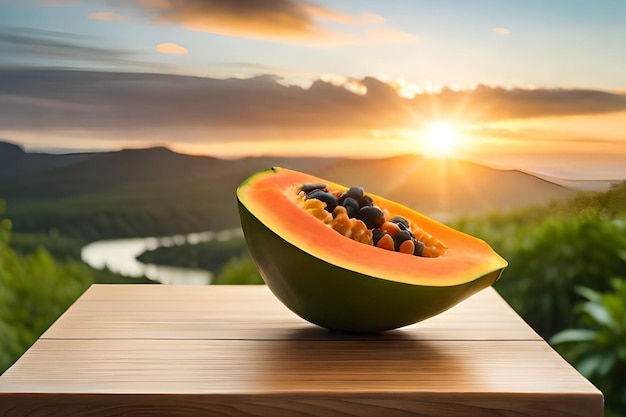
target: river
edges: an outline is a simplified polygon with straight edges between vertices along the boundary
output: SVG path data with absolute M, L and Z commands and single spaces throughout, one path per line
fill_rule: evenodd
M 144 276 L 164 284 L 193 285 L 209 285 L 214 274 L 210 271 L 196 268 L 177 267 L 151 264 L 145 264 L 137 260 L 137 256 L 148 250 L 187 243 L 192 244 L 214 240 L 223 241 L 242 235 L 241 228 L 216 232 L 211 231 L 163 237 L 132 238 L 107 240 L 92 242 L 82 248 L 81 255 L 82 260 L 95 269 L 102 269 L 107 268 L 111 271 L 127 277 L 139 277 Z

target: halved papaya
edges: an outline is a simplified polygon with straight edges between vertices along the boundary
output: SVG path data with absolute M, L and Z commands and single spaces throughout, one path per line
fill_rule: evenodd
M 508 263 L 483 241 L 453 229 L 395 202 L 368 193 L 377 206 L 394 215 L 402 216 L 445 243 L 446 251 L 439 257 L 421 257 L 383 249 L 347 238 L 304 210 L 294 201 L 291 189 L 305 183 L 322 183 L 331 188 L 346 191 L 346 187 L 305 173 L 278 167 L 274 167 L 252 175 L 237 188 L 238 207 L 243 231 L 250 254 L 265 282 L 277 298 L 296 314 L 310 322 L 328 329 L 355 332 L 379 332 L 409 325 L 439 314 L 498 280 Z

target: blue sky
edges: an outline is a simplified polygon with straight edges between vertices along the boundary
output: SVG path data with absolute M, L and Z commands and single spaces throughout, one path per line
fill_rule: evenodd
M 14 33 L 119 53 L 118 57 L 106 63 L 85 55 L 55 57 L 24 49 L 2 56 L 0 63 L 139 71 L 166 72 L 214 77 L 257 75 L 263 73 L 277 74 L 291 82 L 307 83 L 321 74 L 335 74 L 359 78 L 367 76 L 404 78 L 418 84 L 454 85 L 467 86 L 478 83 L 512 86 L 528 85 L 622 89 L 626 83 L 626 49 L 622 45 L 626 35 L 626 1 L 612 1 L 435 1 L 413 0 L 382 2 L 366 1 L 316 2 L 315 7 L 325 10 L 326 14 L 304 10 L 307 3 L 279 1 L 287 6 L 298 5 L 310 23 L 309 29 L 295 25 L 272 34 L 269 29 L 280 26 L 274 22 L 245 31 L 251 24 L 243 22 L 241 27 L 224 17 L 220 26 L 202 16 L 221 10 L 213 1 L 4 1 L 0 2 L 0 26 L 4 32 Z M 157 53 L 157 44 L 173 43 L 186 49 L 184 54 Z M 235 1 L 231 13 L 235 16 L 250 5 Z M 259 9 L 266 9 L 269 2 L 255 1 Z
M 620 132 L 626 128 L 626 0 L 478 1 L 401 0 L 384 2 L 377 1 L 127 0 L 0 0 L 0 138 L 34 148 L 108 149 L 164 144 L 180 151 L 229 156 L 276 153 L 317 154 L 330 145 L 340 153 L 356 149 L 365 157 L 426 150 L 426 125 L 442 121 L 458 133 L 457 156 L 569 177 L 582 168 L 592 177 L 625 176 L 626 139 Z M 89 76 L 74 70 L 89 70 Z

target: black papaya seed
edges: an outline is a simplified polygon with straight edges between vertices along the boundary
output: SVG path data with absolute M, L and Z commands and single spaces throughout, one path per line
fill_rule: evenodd
M 412 235 L 409 231 L 405 230 L 401 230 L 393 237 L 394 243 L 394 247 L 396 251 L 398 251 L 400 246 L 404 241 L 412 239 Z
M 303 185 L 302 183 L 300 190 L 308 194 L 313 191 L 316 190 L 325 190 L 327 187 L 327 185 L 322 183 L 304 183 Z
M 357 217 L 360 208 L 359 204 L 357 200 L 351 197 L 348 197 L 344 199 L 341 203 L 346 209 L 349 218 L 353 218 Z
M 360 207 L 373 206 L 373 200 L 370 196 L 366 195 L 365 195 L 360 199 L 358 200 Z
M 386 232 L 382 230 L 377 228 L 378 229 L 373 229 L 372 233 L 373 245 L 376 246 L 379 240 L 386 234 L 388 234 Z
M 375 206 L 365 206 L 360 209 L 357 216 L 358 219 L 364 222 L 368 229 L 373 229 L 380 228 L 384 224 L 385 220 L 384 214 L 381 209 Z
M 316 199 L 326 203 L 325 210 L 331 213 L 336 208 L 338 204 L 335 196 L 327 192 L 320 189 L 316 189 L 307 194 L 306 199 Z
M 399 216 L 396 216 L 391 219 L 390 218 L 390 222 L 397 224 L 403 230 L 408 230 L 409 228 L 409 224 L 408 220 L 403 217 Z
M 423 255 L 423 251 L 425 247 L 425 244 L 419 240 L 415 239 L 413 239 L 414 245 L 414 253 L 412 253 L 416 256 L 421 256 Z
M 345 197 L 350 197 L 358 201 L 359 200 L 364 196 L 364 188 L 362 187 L 356 186 L 352 186 L 344 193 Z

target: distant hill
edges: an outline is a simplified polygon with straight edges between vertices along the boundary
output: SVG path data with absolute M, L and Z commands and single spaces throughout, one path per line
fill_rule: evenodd
M 239 223 L 234 190 L 243 180 L 256 171 L 274 166 L 279 166 L 308 172 L 344 185 L 361 185 L 368 191 L 402 203 L 425 214 L 444 221 L 462 214 L 474 214 L 484 211 L 546 203 L 552 200 L 571 198 L 576 191 L 520 171 L 495 169 L 465 161 L 428 159 L 414 155 L 377 159 L 258 157 L 232 160 L 181 154 L 162 147 L 105 152 L 58 155 L 26 152 L 16 145 L 0 142 L 0 197 L 7 200 L 8 212 L 18 229 L 31 232 L 44 232 L 56 227 L 64 233 L 92 239 L 107 237 L 177 233 L 237 227 Z
M 76 153 L 64 155 L 58 155 L 42 153 L 27 153 L 18 145 L 11 143 L 0 141 L 0 182 L 4 179 L 31 175 L 47 171 L 53 168 L 76 163 L 81 160 L 87 159 L 92 155 Z
M 253 158 L 230 160 L 176 153 L 164 147 L 158 147 L 139 149 L 125 149 L 117 151 L 58 155 L 41 153 L 28 153 L 16 145 L 0 141 L 0 179 L 4 180 L 0 185 L 0 196 L 9 197 L 18 200 L 28 200 L 42 198 L 72 197 L 103 192 L 116 192 L 134 185 L 151 186 L 168 186 L 174 183 L 185 183 L 202 180 L 217 184 L 223 181 L 232 182 L 237 185 L 253 172 L 276 165 L 291 165 L 311 168 L 325 163 L 326 159 L 310 158 Z
M 456 216 L 466 214 L 473 214 L 490 210 L 497 210 L 546 203 L 550 201 L 569 198 L 576 194 L 576 191 L 516 170 L 498 170 L 470 162 L 457 160 L 441 160 L 422 158 L 418 156 L 403 156 L 371 161 L 356 161 L 337 163 L 327 169 L 330 177 L 341 183 L 349 183 L 366 171 L 367 189 L 376 194 L 388 197 L 426 214 L 444 221 Z

